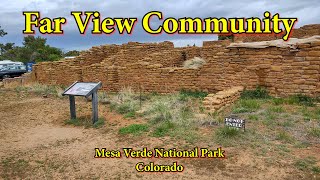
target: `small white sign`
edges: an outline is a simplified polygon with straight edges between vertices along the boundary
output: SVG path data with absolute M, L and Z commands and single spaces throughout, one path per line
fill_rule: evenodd
M 225 120 L 225 126 L 233 127 L 238 128 L 244 128 L 245 131 L 245 121 L 246 120 L 235 117 L 226 117 Z

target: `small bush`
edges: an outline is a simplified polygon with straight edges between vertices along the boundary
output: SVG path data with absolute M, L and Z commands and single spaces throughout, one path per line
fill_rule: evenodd
M 299 94 L 291 96 L 288 98 L 288 103 L 291 104 L 295 104 L 307 106 L 315 106 L 315 100 L 312 98 L 308 96 L 302 94 Z
M 119 129 L 119 133 L 123 135 L 127 134 L 131 134 L 138 135 L 144 132 L 150 131 L 149 130 L 149 129 L 148 125 L 144 124 L 134 124 L 130 125 L 126 127 L 121 128 Z
M 159 102 L 155 102 L 152 106 L 149 113 L 152 113 L 153 115 L 152 119 L 151 117 L 151 122 L 153 123 L 157 123 L 161 122 L 168 121 L 172 120 L 172 116 L 173 117 L 171 113 L 170 105 L 163 101 L 157 101 Z
M 109 104 L 110 102 L 106 92 L 102 92 L 98 93 L 98 98 L 99 102 L 106 104 Z
M 264 88 L 259 86 L 254 90 L 244 90 L 241 94 L 241 98 L 244 99 L 265 99 L 270 98 L 270 97 L 266 89 L 267 88 Z
M 315 166 L 311 168 L 312 171 L 317 174 L 320 174 L 320 167 L 316 166 Z
M 131 102 L 124 102 L 123 104 L 119 104 L 116 109 L 116 112 L 120 114 L 134 113 L 136 113 L 134 112 L 138 110 L 138 106 L 135 104 Z

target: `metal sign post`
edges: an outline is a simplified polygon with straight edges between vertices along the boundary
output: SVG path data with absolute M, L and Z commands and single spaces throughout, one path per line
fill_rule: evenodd
M 69 96 L 70 106 L 70 111 L 71 119 L 76 119 L 75 97 L 76 96 L 83 96 L 87 98 L 91 95 L 92 97 L 92 117 L 93 123 L 94 123 L 98 121 L 98 96 L 97 92 L 98 90 L 102 85 L 102 83 L 100 82 L 96 83 L 82 82 L 76 82 L 74 83 L 64 91 L 63 96 L 67 95 Z

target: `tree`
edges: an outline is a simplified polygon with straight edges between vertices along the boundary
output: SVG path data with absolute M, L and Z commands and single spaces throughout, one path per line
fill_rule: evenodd
M 30 36 L 28 36 L 24 38 L 23 44 L 25 48 L 24 52 L 28 53 L 24 58 L 24 59 L 28 59 L 30 61 L 42 62 L 43 61 L 52 61 L 59 60 L 61 57 L 62 59 L 62 54 L 63 54 L 61 50 L 57 48 L 46 45 L 46 43 L 47 39 L 45 38 Z
M 23 46 L 21 47 L 16 47 L 13 43 L 1 44 L 0 45 L 1 54 L 0 59 L 8 59 L 15 60 L 23 62 L 36 61 L 36 62 L 49 61 L 54 61 L 58 60 L 62 58 L 63 54 L 62 50 L 58 49 L 59 48 L 52 47 L 46 44 L 47 39 L 39 37 L 29 36 L 23 38 Z
M 0 27 L 0 37 L 2 37 L 8 34 L 7 33 L 7 31 L 6 33 L 3 29 L 2 30 L 0 25 Z
M 233 34 L 231 35 L 227 36 L 229 35 L 218 35 L 218 40 L 231 40 L 233 43 L 234 39 L 234 35 Z
M 69 51 L 63 55 L 65 56 L 63 57 L 72 56 L 79 56 L 80 52 L 76 50 L 71 50 L 73 51 Z
M 0 55 L 1 55 L 14 48 L 14 43 L 10 43 L 2 44 L 0 42 Z

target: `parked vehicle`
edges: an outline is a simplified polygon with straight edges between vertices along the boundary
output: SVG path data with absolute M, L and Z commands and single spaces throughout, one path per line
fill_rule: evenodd
M 0 79 L 15 77 L 21 76 L 23 74 L 27 72 L 26 66 L 21 62 L 16 62 L 9 60 L 3 60 L 5 61 L 0 61 Z

